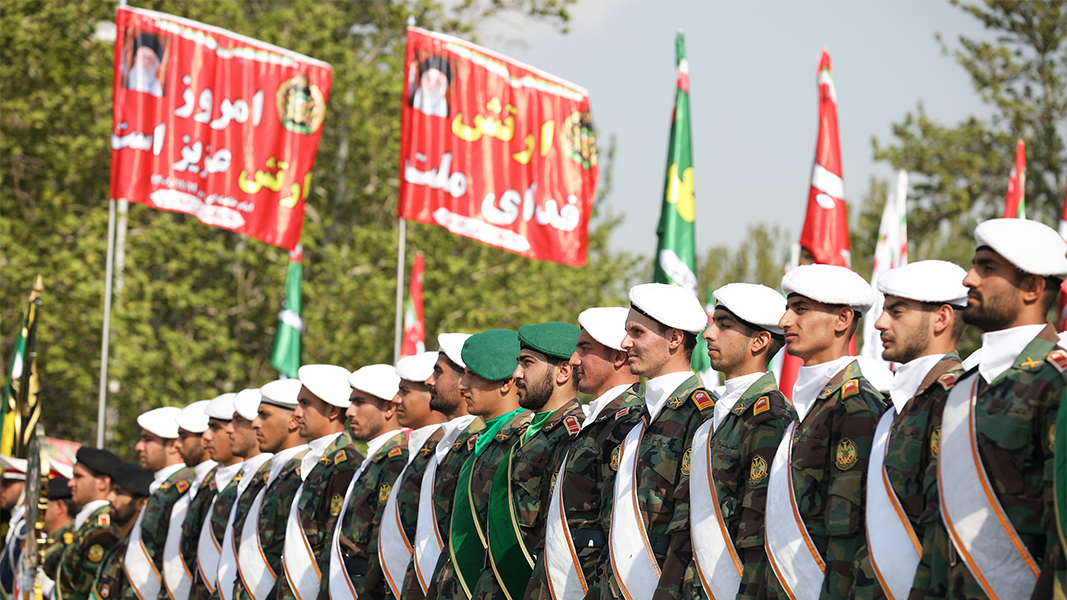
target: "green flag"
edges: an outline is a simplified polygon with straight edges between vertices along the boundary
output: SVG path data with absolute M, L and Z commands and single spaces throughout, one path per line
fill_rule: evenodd
M 695 233 L 695 212 L 689 106 L 689 75 L 683 33 L 679 30 L 676 41 L 677 68 L 678 72 L 675 108 L 671 127 L 664 197 L 660 220 L 657 230 L 658 244 L 653 282 L 678 285 L 697 296 Z M 695 371 L 700 372 L 710 368 L 706 344 L 699 336 L 697 346 L 693 353 L 691 364 Z
M 286 281 L 286 299 L 283 305 L 283 309 L 279 314 L 279 322 L 274 346 L 271 357 L 271 365 L 282 374 L 289 378 L 296 378 L 301 364 L 301 338 L 304 328 L 304 323 L 301 316 L 302 248 L 298 245 L 296 249 L 290 253 L 290 259 Z

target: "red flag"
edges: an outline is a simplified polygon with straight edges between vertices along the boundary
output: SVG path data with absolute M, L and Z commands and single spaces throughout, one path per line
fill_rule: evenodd
M 1015 165 L 1010 173 L 1005 209 L 1004 218 L 1025 218 L 1025 143 L 1020 139 L 1017 143 Z
M 819 121 L 817 145 L 805 221 L 800 238 L 800 245 L 812 254 L 816 263 L 850 267 L 850 251 L 847 215 L 837 117 L 837 102 L 830 55 L 824 47 L 821 54 L 817 77 L 819 96 Z
M 1067 280 L 1061 283 L 1061 289 L 1059 299 L 1059 307 L 1057 322 L 1057 330 L 1061 332 L 1067 331 Z M 1061 220 L 1059 224 L 1059 234 L 1067 241 L 1067 194 L 1065 194 L 1064 205 L 1061 215 Z
M 530 258 L 578 266 L 586 264 L 588 228 L 598 170 L 595 140 L 587 90 L 457 38 L 414 28 L 408 28 L 401 129 L 400 182 L 398 216 L 446 228 L 451 232 Z
M 206 224 L 248 235 L 290 251 L 299 243 L 312 166 L 315 159 L 331 84 L 332 70 L 329 64 L 215 27 L 158 12 L 119 6 L 116 19 L 117 33 L 114 62 L 111 199 L 122 198 L 159 209 L 190 214 Z
M 422 288 L 424 265 L 424 257 L 422 252 L 416 252 L 411 275 L 409 297 L 405 303 L 404 318 L 404 326 L 401 350 L 401 357 L 412 356 L 425 352 L 425 343 Z

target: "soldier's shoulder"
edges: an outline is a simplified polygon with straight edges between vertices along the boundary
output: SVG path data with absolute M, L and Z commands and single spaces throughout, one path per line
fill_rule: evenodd
M 1045 361 L 1052 366 L 1055 371 L 1067 378 L 1067 351 L 1057 345 L 1047 354 Z
M 757 425 L 771 421 L 783 420 L 788 421 L 796 420 L 797 415 L 795 409 L 789 400 L 779 390 L 775 389 L 764 393 L 749 401 L 748 406 L 738 405 L 732 410 L 740 415 L 747 415 L 747 421 L 752 425 Z
M 828 387 L 822 392 L 821 397 L 834 396 L 838 397 L 847 414 L 851 415 L 869 412 L 881 415 L 884 411 L 887 405 L 885 398 L 863 375 L 856 375 L 845 380 L 835 389 Z

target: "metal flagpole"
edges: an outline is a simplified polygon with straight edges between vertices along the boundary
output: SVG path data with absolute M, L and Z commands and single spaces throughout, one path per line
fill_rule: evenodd
M 397 269 L 396 314 L 394 357 L 394 364 L 399 360 L 401 349 L 403 330 L 403 301 L 404 285 L 405 263 L 406 239 L 406 219 L 399 217 L 399 236 Z
M 109 200 L 109 215 L 106 266 L 105 283 L 104 315 L 102 336 L 101 367 L 98 410 L 96 447 L 104 448 L 105 421 L 109 346 L 110 317 L 112 298 L 112 290 L 115 234 L 116 224 L 116 200 Z

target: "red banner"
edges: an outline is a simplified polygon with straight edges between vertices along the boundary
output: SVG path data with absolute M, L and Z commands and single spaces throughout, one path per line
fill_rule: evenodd
M 299 242 L 312 167 L 317 150 L 331 84 L 332 68 L 325 63 L 214 27 L 155 11 L 118 7 L 114 67 L 111 196 L 165 210 L 189 214 L 210 225 L 238 232 L 292 251 Z
M 411 275 L 409 297 L 405 303 L 403 319 L 403 333 L 401 349 L 401 357 L 413 356 L 425 352 L 425 342 L 423 308 L 423 296 L 422 292 L 424 265 L 424 252 L 416 252 Z
M 587 92 L 582 88 L 462 40 L 416 28 L 408 28 L 401 136 L 399 217 L 444 227 L 452 232 L 530 258 L 580 266 L 586 263 L 588 228 L 598 170 L 595 137 Z

